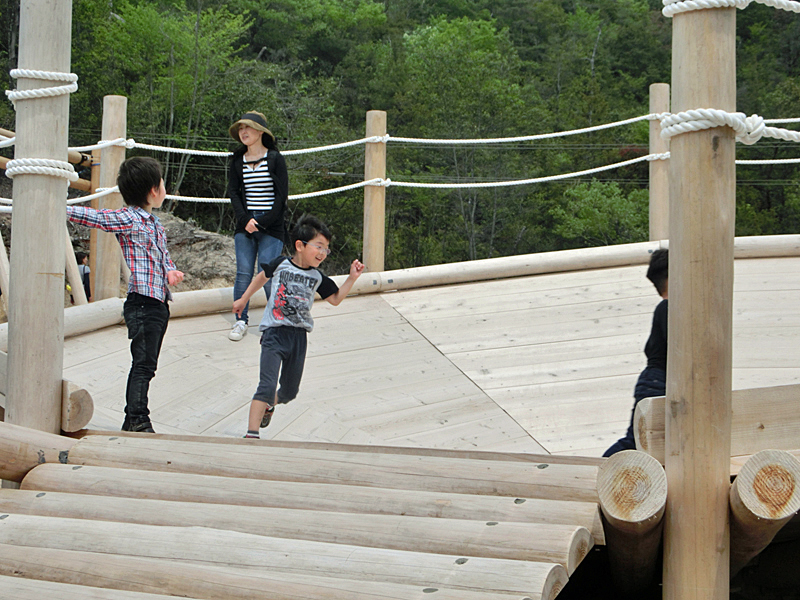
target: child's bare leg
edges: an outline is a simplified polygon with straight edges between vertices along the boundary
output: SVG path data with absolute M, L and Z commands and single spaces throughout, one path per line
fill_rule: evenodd
M 262 418 L 266 410 L 270 407 L 269 403 L 260 400 L 252 399 L 250 407 L 248 421 L 248 431 L 259 431 Z

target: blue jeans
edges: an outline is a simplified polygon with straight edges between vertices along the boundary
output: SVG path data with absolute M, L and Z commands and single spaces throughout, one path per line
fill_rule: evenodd
M 236 265 L 236 275 L 233 294 L 234 301 L 242 296 L 251 282 L 257 267 L 261 271 L 260 265 L 268 263 L 280 255 L 283 248 L 283 241 L 258 231 L 252 234 L 242 233 L 236 233 L 234 237 L 235 243 Z M 249 322 L 248 315 L 249 302 L 245 307 L 239 318 L 247 323 Z M 268 295 L 268 286 L 265 286 L 265 291 Z
M 132 364 L 128 378 L 126 392 L 125 425 L 132 427 L 141 424 L 150 423 L 148 403 L 148 395 L 150 380 L 154 377 L 163 340 L 167 327 L 170 313 L 167 303 L 136 293 L 129 293 L 123 308 L 124 317 L 128 330 L 128 336 L 131 341 Z

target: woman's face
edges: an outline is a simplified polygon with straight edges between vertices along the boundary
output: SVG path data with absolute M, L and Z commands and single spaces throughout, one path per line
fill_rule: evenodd
M 241 124 L 239 130 L 239 136 L 240 140 L 244 145 L 249 146 L 257 142 L 261 141 L 261 132 L 245 124 Z

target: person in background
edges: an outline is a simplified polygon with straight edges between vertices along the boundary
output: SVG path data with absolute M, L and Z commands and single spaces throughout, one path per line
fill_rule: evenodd
M 633 422 L 636 406 L 643 398 L 664 396 L 666 391 L 667 347 L 668 299 L 668 249 L 657 249 L 652 255 L 646 276 L 654 285 L 662 300 L 656 307 L 654 312 L 650 335 L 646 343 L 644 351 L 647 359 L 647 365 L 638 378 L 634 392 L 634 403 L 629 427 L 625 435 L 612 445 L 602 456 L 607 457 L 625 449 L 635 449 Z
M 234 211 L 235 219 L 235 234 L 236 274 L 233 291 L 234 301 L 238 300 L 251 283 L 256 267 L 270 262 L 281 254 L 285 239 L 285 227 L 284 223 L 288 194 L 288 175 L 284 158 L 277 149 L 275 137 L 268 128 L 264 115 L 251 110 L 230 126 L 229 133 L 234 140 L 242 144 L 234 151 L 230 161 L 227 193 Z M 247 303 L 227 336 L 233 341 L 240 341 L 247 332 L 249 318 Z
M 78 265 L 78 269 L 84 289 L 87 301 L 92 301 L 91 293 L 90 274 L 89 259 L 88 254 L 78 251 L 80 252 L 76 252 L 76 261 Z
M 81 206 L 67 206 L 67 216 L 70 221 L 115 234 L 131 272 L 127 298 L 123 306 L 123 314 L 131 343 L 132 364 L 127 381 L 125 415 L 122 431 L 154 433 L 148 406 L 149 384 L 155 373 L 170 314 L 168 302 L 172 297 L 168 285 L 173 286 L 182 281 L 184 274 L 176 269 L 168 251 L 165 229 L 151 210 L 162 207 L 166 194 L 160 163 L 150 157 L 133 157 L 123 162 L 119 170 L 117 185 L 127 206 L 117 210 L 105 209 L 100 210 Z

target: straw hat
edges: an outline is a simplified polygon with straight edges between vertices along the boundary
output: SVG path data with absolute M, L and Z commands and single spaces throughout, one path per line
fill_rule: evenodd
M 238 120 L 230 126 L 229 131 L 230 135 L 235 141 L 239 142 L 240 140 L 238 133 L 240 125 L 246 125 L 254 129 L 262 132 L 270 136 L 275 143 L 276 139 L 274 135 L 267 127 L 266 120 L 263 114 L 253 111 L 251 111 L 246 113 Z

